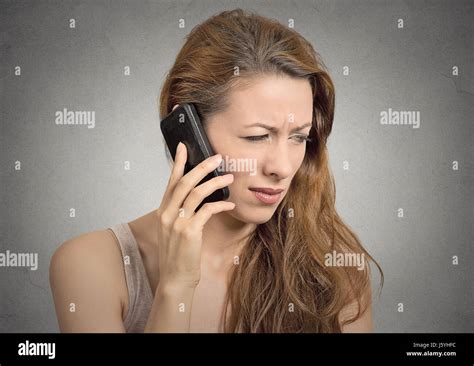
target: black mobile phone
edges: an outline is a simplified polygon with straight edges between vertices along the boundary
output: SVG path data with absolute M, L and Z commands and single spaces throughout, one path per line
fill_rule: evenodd
M 186 103 L 179 106 L 164 118 L 159 124 L 169 152 L 174 161 L 176 153 L 177 145 L 181 142 L 186 146 L 187 152 L 187 160 L 185 165 L 184 174 L 186 174 L 204 160 L 215 154 L 212 149 L 199 117 L 198 113 L 195 107 L 192 103 Z M 207 202 L 214 202 L 222 200 L 227 200 L 229 196 L 229 191 L 228 187 L 218 189 L 204 199 L 195 210 L 195 212 Z M 200 181 L 199 185 L 217 176 L 222 175 L 217 168 Z

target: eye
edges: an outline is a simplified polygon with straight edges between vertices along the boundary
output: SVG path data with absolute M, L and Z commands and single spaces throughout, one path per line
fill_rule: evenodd
M 313 140 L 307 136 L 303 135 L 296 135 L 293 137 L 295 137 L 297 142 L 300 143 L 306 142 L 310 142 Z
M 250 141 L 262 141 L 266 139 L 268 139 L 269 135 L 267 134 L 263 135 L 253 136 L 243 137 L 243 138 Z

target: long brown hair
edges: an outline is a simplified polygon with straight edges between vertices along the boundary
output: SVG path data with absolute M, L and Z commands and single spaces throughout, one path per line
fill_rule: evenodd
M 293 179 L 287 194 L 269 221 L 259 225 L 250 235 L 232 272 L 227 293 L 224 320 L 224 332 L 341 332 L 340 312 L 347 305 L 357 303 L 357 311 L 342 323 L 347 324 L 356 320 L 364 313 L 370 300 L 367 295 L 370 285 L 370 265 L 361 270 L 348 266 L 325 266 L 325 254 L 330 253 L 354 253 L 365 256 L 367 265 L 372 260 L 377 266 L 381 275 L 381 290 L 383 283 L 383 273 L 379 265 L 364 248 L 356 234 L 345 224 L 335 209 L 335 184 L 329 166 L 326 142 L 332 128 L 335 102 L 334 85 L 320 56 L 308 41 L 295 31 L 278 22 L 241 9 L 218 13 L 192 29 L 165 79 L 160 98 L 160 119 L 169 114 L 175 104 L 194 103 L 204 125 L 211 115 L 228 108 L 230 88 L 248 85 L 254 76 L 280 74 L 307 79 L 311 84 L 313 95 L 313 124 L 303 163 Z M 227 318 L 229 304 L 232 311 Z

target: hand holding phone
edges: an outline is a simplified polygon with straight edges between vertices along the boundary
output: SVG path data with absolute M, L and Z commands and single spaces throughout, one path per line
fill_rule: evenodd
M 160 206 L 157 210 L 159 254 L 160 282 L 159 286 L 163 288 L 194 288 L 198 285 L 200 278 L 200 270 L 203 227 L 212 215 L 225 211 L 233 210 L 235 203 L 223 201 L 207 202 L 196 214 L 195 209 L 205 197 L 215 190 L 231 184 L 233 180 L 233 174 L 220 175 L 197 186 L 199 182 L 219 165 L 220 161 L 216 155 L 210 157 L 200 163 L 187 174 L 183 174 L 187 158 L 186 146 L 182 143 L 177 152 L 169 181 Z
M 200 163 L 214 154 L 204 129 L 202 125 L 197 111 L 194 105 L 189 103 L 180 105 L 161 121 L 160 126 L 162 133 L 171 156 L 175 156 L 178 143 L 181 142 L 186 146 L 187 152 L 187 160 L 184 169 L 184 174 L 188 173 Z M 222 187 L 211 193 L 196 207 L 196 211 L 200 209 L 205 203 L 212 202 L 229 199 L 229 191 L 227 187 Z M 198 184 L 199 185 L 221 175 L 217 168 L 207 174 Z

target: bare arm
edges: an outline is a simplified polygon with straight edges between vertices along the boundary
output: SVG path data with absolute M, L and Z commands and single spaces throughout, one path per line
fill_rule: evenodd
M 193 287 L 188 289 L 177 286 L 168 286 L 164 287 L 159 285 L 156 291 L 155 296 L 147 323 L 144 330 L 145 333 L 151 332 L 164 333 L 170 332 L 173 333 L 185 333 L 189 332 L 190 326 L 190 318 L 192 301 L 194 293 Z
M 125 332 L 122 317 L 122 308 L 121 295 L 124 290 L 124 276 L 121 256 L 117 247 L 108 234 L 102 231 L 85 234 L 67 241 L 58 248 L 53 255 L 50 264 L 50 283 L 60 330 L 62 332 Z
M 206 203 L 195 213 L 197 206 L 209 195 L 217 189 L 229 185 L 233 180 L 233 174 L 216 177 L 199 185 L 200 181 L 220 164 L 222 157 L 218 155 L 213 156 L 203 161 L 185 175 L 184 171 L 187 155 L 186 145 L 179 143 L 177 150 L 175 160 L 168 184 L 160 206 L 156 211 L 156 219 L 158 223 L 158 252 L 160 280 L 144 332 L 189 332 L 192 301 L 195 289 L 201 278 L 201 258 L 202 236 L 203 227 L 211 216 L 220 212 L 232 210 L 236 205 L 231 202 L 219 201 Z
M 110 234 L 103 232 L 95 232 L 82 235 L 64 242 L 53 254 L 50 264 L 50 284 L 53 296 L 60 332 L 86 332 L 97 333 L 101 332 L 122 333 L 126 331 L 122 320 L 123 312 L 123 297 L 128 296 L 124 274 L 122 257 L 115 240 Z M 158 286 L 148 320 L 144 332 L 189 332 L 190 314 L 194 289 L 171 286 Z

